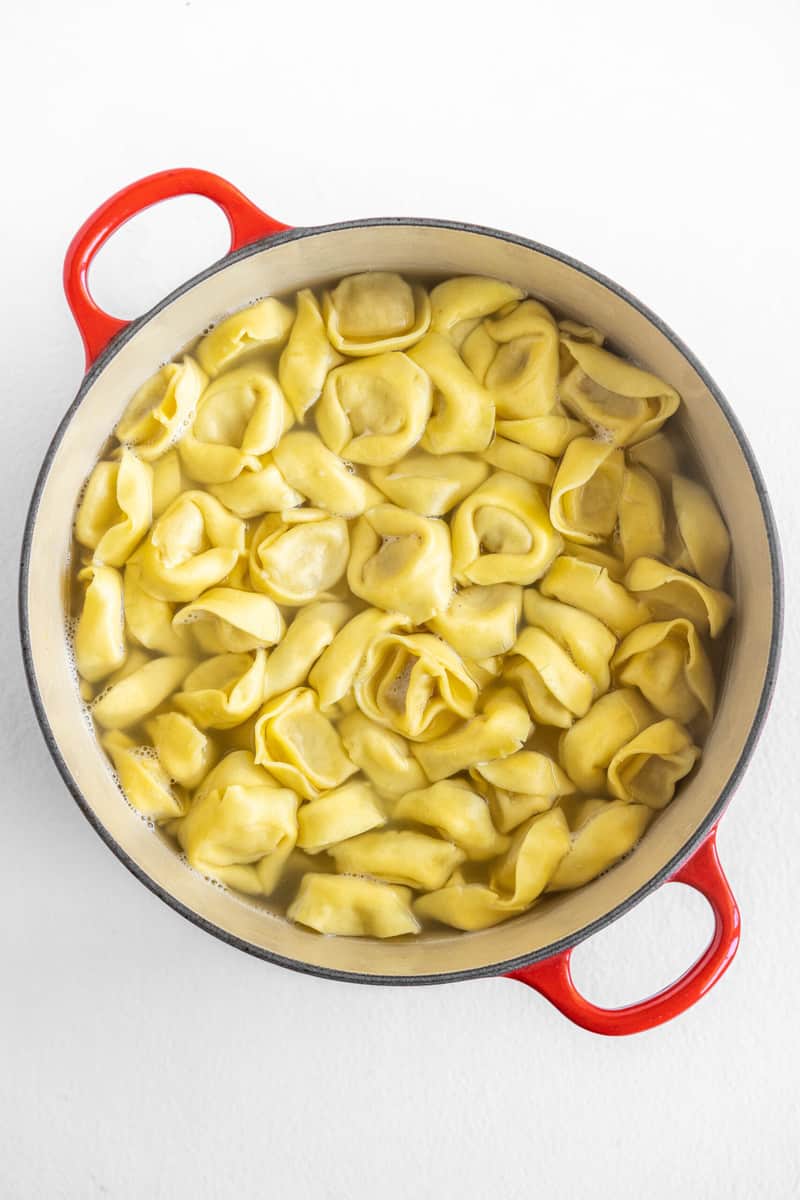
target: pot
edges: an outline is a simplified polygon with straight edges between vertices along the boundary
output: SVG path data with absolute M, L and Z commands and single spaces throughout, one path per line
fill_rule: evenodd
M 715 852 L 715 829 L 753 751 L 773 691 L 781 630 L 781 573 L 776 530 L 759 469 L 737 419 L 711 378 L 677 336 L 630 294 L 586 266 L 537 243 L 500 231 L 448 221 L 386 218 L 294 229 L 270 217 L 219 176 L 189 169 L 161 172 L 126 187 L 101 206 L 77 233 L 65 260 L 66 295 L 86 347 L 87 375 L 52 440 L 36 484 L 24 534 L 20 589 L 21 642 L 32 698 L 46 742 L 67 787 L 100 836 L 137 878 L 184 916 L 222 940 L 270 962 L 324 977 L 354 982 L 420 984 L 504 974 L 532 986 L 577 1024 L 603 1034 L 631 1033 L 657 1025 L 684 1011 L 712 987 L 731 963 L 739 942 L 739 911 Z M 74 502 L 127 398 L 154 370 L 210 323 L 264 294 L 288 292 L 365 269 L 402 270 L 430 275 L 482 274 L 510 280 L 566 315 L 607 331 L 614 348 L 670 382 L 684 397 L 677 421 L 693 444 L 731 532 L 734 551 L 732 588 L 737 613 L 713 728 L 699 766 L 633 853 L 612 870 L 574 893 L 553 896 L 506 924 L 476 933 L 430 931 L 409 943 L 323 937 L 279 919 L 194 874 L 124 801 L 81 707 L 66 650 L 64 611 Z M 703 954 L 675 983 L 641 1003 L 615 1010 L 602 1009 L 580 996 L 570 974 L 571 948 L 627 911 L 666 881 L 684 883 L 704 895 L 714 911 L 715 932 Z M 118 227 L 152 204 L 185 193 L 206 196 L 220 206 L 231 227 L 231 252 L 132 323 L 110 317 L 92 300 L 87 278 L 93 256 Z

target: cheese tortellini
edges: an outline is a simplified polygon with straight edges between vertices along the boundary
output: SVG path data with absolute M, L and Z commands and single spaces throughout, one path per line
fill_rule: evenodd
M 433 924 L 466 931 L 485 930 L 596 878 L 628 854 L 695 769 L 714 718 L 720 640 L 734 612 L 726 584 L 732 545 L 722 514 L 668 423 L 681 401 L 670 384 L 610 352 L 599 329 L 555 315 L 512 282 L 468 275 L 427 284 L 391 271 L 365 271 L 286 298 L 267 297 L 224 318 L 136 389 L 76 506 L 68 631 L 81 695 L 125 800 L 180 848 L 190 868 L 314 932 L 352 937 L 409 938 Z

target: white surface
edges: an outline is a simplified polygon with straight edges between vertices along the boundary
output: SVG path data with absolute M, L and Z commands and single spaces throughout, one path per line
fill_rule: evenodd
M 5 13 L 0 98 L 5 119 L 0 357 L 3 382 L 2 554 L 3 778 L 0 1036 L 0 1195 L 5 1199 L 278 1196 L 360 1200 L 367 1197 L 674 1197 L 781 1200 L 798 1195 L 797 875 L 798 579 L 797 389 L 798 195 L 796 160 L 798 11 L 789 0 L 743 3 L 488 5 L 280 5 L 202 0 L 25 2 Z M 770 725 L 720 833 L 721 854 L 743 908 L 744 944 L 730 973 L 704 1002 L 672 1025 L 626 1041 L 603 1040 L 574 1029 L 529 990 L 501 979 L 409 991 L 337 985 L 278 970 L 229 949 L 185 922 L 128 876 L 84 821 L 52 766 L 33 718 L 21 672 L 15 620 L 16 559 L 23 516 L 42 454 L 82 375 L 82 354 L 59 288 L 65 244 L 86 215 L 117 187 L 158 168 L 192 164 L 220 171 L 275 215 L 297 224 L 388 214 L 458 217 L 521 232 L 574 254 L 622 282 L 665 318 L 700 356 L 735 405 L 763 465 L 783 535 L 790 609 L 782 675 Z M 672 886 L 576 954 L 577 973 L 591 997 L 614 1003 L 638 998 L 675 975 L 701 946 L 710 926 L 702 900 Z M 130 316 L 225 250 L 224 222 L 204 201 L 180 201 L 133 225 L 109 247 L 95 275 L 99 297 Z

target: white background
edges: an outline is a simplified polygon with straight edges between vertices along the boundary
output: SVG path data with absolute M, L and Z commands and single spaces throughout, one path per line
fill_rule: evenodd
M 0 825 L 0 1195 L 4 1199 L 242 1197 L 470 1197 L 787 1199 L 798 1194 L 798 748 L 798 319 L 798 12 L 794 0 L 519 4 L 245 3 L 240 0 L 140 0 L 136 3 L 26 0 L 5 11 L 1 81 L 4 183 L 0 189 L 0 363 L 2 367 L 2 821 Z M 48 440 L 82 378 L 82 353 L 59 287 L 64 248 L 92 208 L 123 184 L 159 168 L 202 165 L 229 177 L 274 215 L 296 225 L 393 214 L 462 218 L 520 232 L 571 253 L 620 281 L 663 316 L 698 353 L 737 409 L 767 476 L 783 537 L 790 605 L 782 675 L 770 723 L 720 834 L 721 853 L 743 908 L 744 942 L 735 965 L 709 998 L 674 1024 L 628 1040 L 603 1040 L 574 1029 L 528 989 L 503 979 L 421 989 L 376 989 L 318 981 L 248 959 L 187 924 L 128 875 L 85 823 L 51 764 L 31 713 L 20 664 L 15 616 L 16 563 L 24 511 Z M 673 885 L 576 953 L 576 972 L 588 995 L 609 1003 L 635 1000 L 673 977 L 702 946 L 711 926 L 702 900 Z M 225 222 L 204 200 L 183 200 L 135 222 L 103 253 L 94 276 L 97 296 L 122 315 L 134 315 L 226 250 Z

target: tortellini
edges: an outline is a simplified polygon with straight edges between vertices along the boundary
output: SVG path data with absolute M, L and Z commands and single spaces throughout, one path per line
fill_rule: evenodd
M 473 716 L 479 688 L 461 657 L 445 642 L 431 634 L 423 633 L 405 634 L 381 631 L 373 637 L 353 685 L 354 698 L 361 711 L 372 720 L 414 741 L 428 741 L 447 731 L 458 719 Z
M 410 908 L 411 889 L 380 883 L 374 880 L 327 874 L 306 873 L 301 881 L 297 895 L 287 911 L 289 919 L 325 934 L 337 934 L 343 936 L 368 936 L 384 938 L 417 933 L 420 926 Z
M 651 558 L 640 558 L 633 563 L 625 578 L 625 585 L 631 593 L 646 604 L 654 617 L 667 619 L 677 616 L 687 617 L 700 632 L 716 639 L 723 631 L 733 611 L 733 602 L 727 594 L 709 586 L 693 576 Z
M 269 895 L 277 884 L 284 864 L 295 844 L 297 836 L 297 796 L 291 789 L 279 787 L 268 772 L 259 767 L 247 751 L 234 751 L 226 756 L 208 775 L 195 794 L 189 811 L 177 824 L 177 837 L 191 867 L 249 895 Z
M 343 361 L 329 341 L 317 300 L 310 289 L 304 289 L 297 294 L 297 314 L 286 345 L 279 360 L 278 376 L 281 388 L 297 420 L 302 421 L 308 411 L 319 399 L 329 370 Z
M 408 821 L 435 828 L 441 836 L 459 847 L 469 860 L 482 861 L 494 858 L 507 848 L 508 840 L 500 835 L 494 827 L 486 801 L 466 782 L 454 779 L 440 781 L 426 788 L 406 792 L 392 808 L 392 818 Z
M 446 610 L 428 622 L 430 628 L 464 657 L 470 657 L 479 661 L 504 654 L 516 643 L 517 629 L 522 613 L 523 589 L 517 584 L 500 583 L 486 586 L 473 585 L 456 592 Z
M 521 916 L 544 899 L 590 882 L 627 855 L 695 770 L 714 717 L 720 639 L 734 611 L 725 587 L 732 544 L 717 503 L 694 473 L 692 451 L 665 425 L 680 401 L 670 384 L 606 350 L 601 330 L 556 316 L 512 282 L 468 275 L 427 284 L 391 271 L 365 271 L 285 299 L 268 297 L 225 317 L 133 394 L 76 507 L 68 638 L 83 701 L 126 800 L 182 850 L 189 868 L 314 932 L 353 937 L 411 939 L 429 924 L 475 932 Z
M 561 860 L 547 886 L 549 892 L 568 890 L 584 885 L 605 871 L 630 851 L 640 839 L 652 816 L 651 810 L 645 805 L 598 799 L 574 800 L 562 804 L 568 820 L 571 837 L 569 850 Z
M 581 420 L 598 430 L 616 445 L 625 446 L 654 435 L 669 417 L 677 410 L 680 400 L 677 392 L 658 378 L 594 344 L 571 339 L 563 340 L 576 364 L 559 386 L 559 396 L 564 405 Z
M 298 816 L 298 846 L 310 854 L 316 854 L 346 840 L 385 824 L 387 819 L 383 808 L 370 785 L 363 782 L 352 782 L 322 794 L 301 807 Z
M 387 272 L 368 272 L 350 276 L 340 281 L 335 288 L 324 295 L 324 310 L 329 340 L 336 350 L 351 357 L 371 356 L 384 351 L 403 350 L 412 345 L 426 332 L 431 320 L 431 304 L 427 291 L 419 284 L 411 285 L 398 274 Z
M 249 572 L 252 585 L 281 605 L 296 607 L 314 600 L 334 586 L 346 571 L 350 547 L 347 523 L 341 518 L 331 516 L 323 510 L 304 507 L 267 515 L 254 532 L 249 557 Z
M 414 347 L 409 356 L 429 377 L 433 387 L 432 410 L 421 440 L 422 447 L 430 453 L 441 454 L 484 450 L 492 439 L 494 430 L 495 408 L 491 395 L 475 378 L 449 339 L 441 333 L 430 332 Z
M 487 798 L 494 823 L 500 832 L 508 833 L 532 816 L 552 808 L 558 798 L 573 793 L 576 788 L 559 764 L 543 753 L 531 750 L 521 750 L 504 758 L 478 764 L 469 771 L 476 788 Z
M 363 773 L 381 795 L 389 797 L 396 797 L 427 786 L 427 777 L 412 753 L 410 743 L 400 735 L 389 729 L 375 723 L 359 711 L 354 711 L 343 718 L 339 724 L 339 732 L 348 757 Z
M 487 464 L 463 454 L 431 454 L 424 450 L 414 450 L 404 458 L 388 467 L 372 467 L 369 472 L 370 480 L 393 504 L 424 516 L 439 517 L 444 515 L 484 481 L 489 472 Z
M 248 352 L 282 344 L 287 338 L 294 319 L 294 313 L 292 309 L 275 298 L 267 298 L 225 318 L 199 341 L 196 351 L 196 358 L 206 374 L 212 378 L 230 366 Z
M 479 714 L 457 725 L 453 730 L 430 741 L 413 745 L 412 750 L 428 778 L 434 783 L 480 763 L 506 757 L 521 748 L 531 732 L 532 724 L 524 703 L 512 688 L 500 688 L 487 694 Z
M 206 484 L 228 484 L 245 470 L 258 471 L 261 465 L 260 457 L 274 448 L 291 421 L 283 395 L 274 377 L 260 365 L 251 364 L 236 368 L 216 378 L 206 389 L 200 399 L 192 422 L 178 443 L 178 450 L 185 469 L 193 479 Z
M 329 449 L 346 461 L 375 466 L 384 466 L 398 461 L 421 440 L 431 412 L 432 392 L 430 376 L 401 351 L 366 358 L 338 367 L 329 374 L 315 412 L 316 425 L 322 438 Z
M 239 653 L 273 645 L 281 640 L 285 631 L 285 623 L 279 607 L 269 597 L 237 588 L 217 587 L 204 593 L 191 603 L 181 608 L 172 619 L 173 626 L 179 628 L 188 626 L 201 647 L 207 654 Z
M 451 560 L 450 530 L 443 521 L 418 515 L 388 504 L 381 504 L 371 509 L 358 520 L 353 528 L 347 578 L 350 591 L 372 605 L 405 613 L 414 623 L 421 624 L 448 607 L 453 591 Z
M 523 301 L 508 314 L 487 319 L 468 335 L 462 347 L 462 355 L 475 376 L 486 386 L 494 400 L 498 416 L 505 419 L 531 418 L 549 414 L 556 406 L 558 374 L 558 329 L 549 311 L 537 301 L 529 299 Z
M 88 481 L 76 515 L 75 526 L 75 537 L 80 544 L 92 550 L 94 562 L 117 567 L 122 566 L 146 533 L 152 521 L 152 469 L 131 452 L 123 450 L 119 460 L 114 462 L 102 461 L 97 464 Z
M 251 654 L 226 653 L 209 658 L 193 670 L 183 682 L 182 690 L 175 695 L 175 704 L 185 712 L 202 728 L 226 729 L 240 724 L 251 716 L 259 706 L 263 698 L 265 667 L 265 650 L 258 649 Z
M 477 488 L 457 509 L 452 520 L 453 572 L 459 583 L 495 584 L 504 582 L 530 585 L 543 575 L 561 549 L 561 538 L 554 530 L 539 492 L 533 484 L 506 472 L 497 472 Z
M 320 713 L 317 698 L 311 689 L 299 687 L 271 699 L 260 710 L 254 728 L 255 760 L 286 786 L 307 799 L 314 799 L 320 792 L 333 790 L 356 772 L 357 768 L 346 754 L 338 733 L 327 717 Z
M 150 747 L 137 744 L 135 740 L 120 731 L 112 731 L 103 738 L 103 745 L 114 765 L 121 789 L 132 806 L 145 816 L 153 820 L 167 820 L 180 817 L 185 809 L 185 797 L 172 783 L 169 776 Z
M 86 567 L 79 572 L 78 579 L 87 583 L 81 614 L 75 631 L 74 646 L 76 664 L 79 674 L 90 683 L 96 682 L 122 666 L 126 656 L 123 602 L 123 583 L 119 572 L 113 568 L 99 565 Z
M 382 493 L 367 481 L 350 471 L 340 457 L 335 454 L 315 435 L 309 432 L 296 431 L 283 438 L 273 457 L 283 479 L 314 505 L 333 514 L 350 518 L 360 514 L 382 501 Z
M 715 683 L 712 667 L 699 635 L 692 622 L 682 617 L 669 621 L 648 623 L 637 628 L 622 642 L 613 659 L 617 679 L 624 685 L 636 687 L 657 711 L 684 724 L 693 720 L 701 710 L 709 719 L 713 714 L 715 698 Z
M 183 492 L 154 524 L 141 552 L 141 583 L 145 590 L 158 599 L 185 602 L 193 600 L 201 593 L 221 582 L 236 566 L 245 549 L 245 527 L 239 519 L 231 515 L 219 501 L 201 490 Z
M 199 399 L 207 383 L 207 376 L 190 356 L 185 356 L 181 363 L 168 363 L 140 387 L 127 406 L 115 429 L 116 436 L 122 444 L 135 448 L 136 455 L 143 461 L 150 462 L 160 458 L 183 432 L 193 415 Z
M 554 479 L 551 492 L 550 515 L 553 526 L 565 537 L 577 542 L 592 545 L 608 540 L 616 527 L 625 470 L 623 453 L 609 445 L 586 438 L 577 438 L 569 443 Z
M 717 507 L 707 489 L 693 480 L 678 476 L 672 478 L 672 499 L 675 521 L 674 565 L 691 572 L 713 588 L 720 588 L 723 582 L 730 552 L 730 537 Z M 649 552 L 657 557 L 658 549 Z

